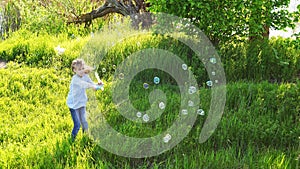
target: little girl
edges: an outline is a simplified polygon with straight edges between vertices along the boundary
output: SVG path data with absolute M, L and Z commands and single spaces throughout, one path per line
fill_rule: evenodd
M 85 91 L 87 88 L 91 88 L 95 90 L 101 89 L 99 85 L 103 85 L 102 84 L 101 80 L 98 84 L 98 85 L 93 82 L 88 75 L 92 70 L 93 69 L 89 66 L 85 65 L 84 61 L 81 59 L 77 59 L 73 61 L 72 60 L 71 68 L 72 66 L 72 71 L 76 73 L 73 76 L 70 84 L 70 88 L 67 99 L 67 104 L 71 113 L 72 118 L 74 125 L 72 132 L 72 140 L 74 140 L 79 130 L 81 125 L 82 125 L 82 130 L 84 133 L 88 131 L 88 124 L 86 118 L 86 110 L 87 96 Z

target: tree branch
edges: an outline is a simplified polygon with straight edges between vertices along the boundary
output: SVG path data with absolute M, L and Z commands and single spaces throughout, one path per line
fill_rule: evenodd
M 78 24 L 85 23 L 87 27 L 88 26 L 90 25 L 93 19 L 105 16 L 106 15 L 112 13 L 118 13 L 124 16 L 129 15 L 136 14 L 140 12 L 145 10 L 145 7 L 144 0 L 106 0 L 104 4 L 98 8 L 88 13 L 83 14 L 79 16 L 74 16 L 69 18 L 67 22 L 68 24 L 73 23 Z M 136 21 L 138 23 L 142 21 Z
M 97 18 L 102 17 L 110 13 L 118 13 L 122 15 L 124 15 L 123 13 L 109 2 L 108 1 L 110 0 L 108 0 L 100 7 L 96 9 L 91 11 L 91 12 L 83 14 L 79 16 L 76 16 L 72 18 L 69 18 L 68 22 L 67 20 L 67 24 L 75 23 L 76 24 L 80 24 L 82 23 L 89 24 L 91 23 L 93 19 Z

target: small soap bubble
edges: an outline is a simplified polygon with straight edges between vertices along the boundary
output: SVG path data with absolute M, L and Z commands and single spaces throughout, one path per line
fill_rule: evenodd
M 119 79 L 124 79 L 124 74 L 122 73 L 119 74 Z
M 170 134 L 166 134 L 163 139 L 164 142 L 167 143 L 172 139 L 170 138 L 172 138 Z
M 215 79 L 215 83 L 218 83 L 220 81 L 216 80 Z
M 195 86 L 190 86 L 189 89 L 189 94 L 192 94 L 196 92 L 197 90 Z
M 165 137 L 164 136 L 163 141 L 166 143 L 170 142 L 169 141 L 169 139 Z
M 212 81 L 208 81 L 206 82 L 207 86 L 211 87 L 213 84 L 213 82 Z
M 170 140 L 171 139 L 171 135 L 170 134 L 166 134 L 166 136 L 164 136 Z
M 186 64 L 182 64 L 182 68 L 183 70 L 187 70 L 188 66 Z
M 137 112 L 136 116 L 139 118 L 142 117 L 142 113 L 141 112 Z
M 184 115 L 187 115 L 188 113 L 189 112 L 185 109 L 184 109 L 180 112 Z
M 197 112 L 198 115 L 204 116 L 205 114 L 204 110 L 202 109 L 198 109 Z
M 161 109 L 165 109 L 165 105 L 164 102 L 160 102 L 159 105 L 160 110 Z
M 212 75 L 215 76 L 216 74 L 215 70 L 214 72 L 213 70 Z
M 143 119 L 146 123 L 147 122 L 149 121 L 149 116 L 146 114 L 144 116 L 143 114 Z
M 59 44 L 58 46 L 54 48 L 58 54 L 58 55 L 62 55 L 65 51 L 65 48 L 61 48 Z
M 149 88 L 149 84 L 148 83 L 144 83 L 143 86 L 143 88 L 148 89 Z
M 159 84 L 160 80 L 160 78 L 158 77 L 154 77 L 154 80 L 153 80 L 155 84 Z
M 116 69 L 116 65 L 114 65 L 112 66 L 115 71 Z
M 194 102 L 190 100 L 188 102 L 188 106 L 192 107 L 193 105 L 194 107 Z
M 213 57 L 208 60 L 213 64 L 216 64 L 217 61 L 216 58 Z
M 106 72 L 106 68 L 102 68 L 102 72 L 105 73 Z

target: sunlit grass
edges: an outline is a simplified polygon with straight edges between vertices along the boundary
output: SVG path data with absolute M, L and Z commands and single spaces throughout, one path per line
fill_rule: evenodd
M 188 136 L 178 145 L 172 149 L 158 156 L 144 159 L 132 159 L 117 156 L 105 151 L 91 139 L 80 132 L 78 138 L 74 143 L 70 141 L 69 134 L 72 128 L 72 121 L 65 103 L 70 77 L 68 73 L 57 72 L 52 69 L 42 69 L 23 67 L 0 69 L 1 116 L 0 151 L 0 166 L 6 168 L 25 168 L 29 167 L 48 168 L 152 168 L 288 168 L 294 168 L 299 163 L 295 159 L 299 156 L 298 146 L 299 124 L 295 121 L 298 117 L 296 113 L 299 108 L 297 97 L 299 93 L 299 83 L 291 84 L 247 83 L 241 82 L 228 84 L 228 97 L 224 115 L 217 129 L 211 138 L 203 144 L 198 144 L 198 137 L 205 117 L 199 117 Z M 121 125 L 119 120 L 120 116 L 116 109 L 108 109 L 107 115 L 109 123 L 123 132 L 133 136 L 144 132 L 145 126 L 124 121 Z M 156 134 L 168 127 L 176 117 L 176 113 L 163 115 L 158 123 L 147 127 L 152 129 L 151 133 Z M 132 102 L 138 107 L 149 102 L 138 99 L 144 96 L 143 88 L 131 91 Z M 200 88 L 202 103 L 206 112 L 210 101 L 210 88 Z M 161 85 L 161 89 L 166 91 L 171 99 L 177 99 L 176 86 Z M 106 92 L 97 94 L 105 96 L 99 100 L 100 105 L 112 102 Z M 167 112 L 178 112 L 177 106 L 165 108 Z M 142 82 L 136 81 L 131 85 L 142 86 Z M 141 130 L 136 130 L 138 125 Z

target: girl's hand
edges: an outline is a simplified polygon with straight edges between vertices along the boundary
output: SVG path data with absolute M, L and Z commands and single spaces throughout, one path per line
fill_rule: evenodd
M 99 90 L 99 89 L 103 90 L 103 86 L 97 85 L 96 85 L 94 89 L 95 90 Z
M 99 85 L 98 87 L 97 85 L 95 88 L 96 91 L 100 89 Z

